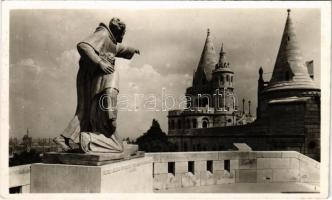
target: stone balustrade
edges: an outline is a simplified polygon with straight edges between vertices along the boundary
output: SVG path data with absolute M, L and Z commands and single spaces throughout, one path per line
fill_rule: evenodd
M 199 152 L 176 152 L 154 153 L 146 153 L 146 157 L 152 157 L 153 161 L 153 165 L 151 173 L 153 177 L 153 190 L 162 190 L 171 188 L 229 184 L 240 183 L 285 183 L 294 182 L 310 184 L 319 190 L 320 176 L 320 163 L 306 156 L 294 151 L 251 151 L 247 152 L 239 151 L 203 151 Z M 22 165 L 20 166 L 10 167 L 10 180 L 9 187 L 13 189 L 17 192 L 30 192 L 30 165 Z
M 320 176 L 320 163 L 295 151 L 252 151 L 248 152 L 232 151 L 213 151 L 209 152 L 206 151 L 202 152 L 181 152 L 159 153 L 150 153 L 146 155 L 153 157 L 153 162 L 154 190 L 162 190 L 171 188 L 200 186 L 239 183 L 275 183 L 298 182 L 307 183 L 319 188 Z

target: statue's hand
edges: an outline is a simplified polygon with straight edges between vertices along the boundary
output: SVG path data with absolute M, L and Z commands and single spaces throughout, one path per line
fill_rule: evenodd
M 99 62 L 99 66 L 102 71 L 106 74 L 110 74 L 114 72 L 114 65 L 111 65 L 106 62 L 102 60 Z

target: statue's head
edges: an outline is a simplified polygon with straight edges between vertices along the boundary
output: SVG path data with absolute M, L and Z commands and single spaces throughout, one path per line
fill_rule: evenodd
M 118 18 L 112 18 L 109 23 L 109 28 L 112 33 L 114 36 L 117 42 L 121 43 L 123 39 L 126 29 L 126 26 L 124 22 L 123 22 Z

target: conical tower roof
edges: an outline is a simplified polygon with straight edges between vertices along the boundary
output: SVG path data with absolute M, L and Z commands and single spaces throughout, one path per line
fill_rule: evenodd
M 231 72 L 233 73 L 232 69 L 230 67 L 230 63 L 227 61 L 226 56 L 226 52 L 224 51 L 224 47 L 223 42 L 221 48 L 219 55 L 219 60 L 217 64 L 216 63 L 214 72 Z
M 212 72 L 214 68 L 217 63 L 217 57 L 212 40 L 209 29 L 207 31 L 207 37 L 204 46 L 199 63 L 194 77 L 195 81 L 193 82 L 200 83 L 205 79 L 206 81 L 210 81 L 212 78 Z
M 301 53 L 297 43 L 296 36 L 292 21 L 290 15 L 290 9 L 287 10 L 288 13 L 284 30 L 278 54 L 276 60 L 273 72 L 272 77 L 268 86 L 267 90 L 292 89 L 319 89 L 311 78 L 306 67 L 303 62 Z

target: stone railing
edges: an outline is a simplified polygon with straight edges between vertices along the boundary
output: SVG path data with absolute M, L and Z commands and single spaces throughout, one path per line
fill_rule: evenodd
M 319 192 L 320 172 L 320 163 L 295 151 L 251 151 L 247 152 L 235 151 L 203 151 L 201 152 L 177 152 L 155 153 L 146 153 L 146 157 L 152 157 L 153 161 L 151 174 L 153 177 L 153 190 L 162 190 L 170 188 L 199 186 L 241 183 L 283 183 L 292 182 L 305 183 L 313 186 Z M 10 181 L 9 186 L 12 192 L 26 193 L 30 192 L 30 165 L 22 165 L 20 166 L 10 167 Z
M 153 157 L 153 162 L 154 190 L 161 190 L 170 188 L 200 186 L 239 183 L 254 183 L 297 182 L 308 183 L 319 190 L 320 174 L 320 163 L 297 152 L 293 151 L 252 151 L 248 152 L 230 151 L 216 151 L 208 152 L 181 152 L 159 153 L 148 153 L 147 156 Z
M 27 165 L 22 165 L 11 167 L 10 166 L 9 174 L 10 176 L 9 181 L 9 185 L 11 192 L 18 193 L 29 193 L 30 191 L 30 173 L 31 165 L 29 164 Z

